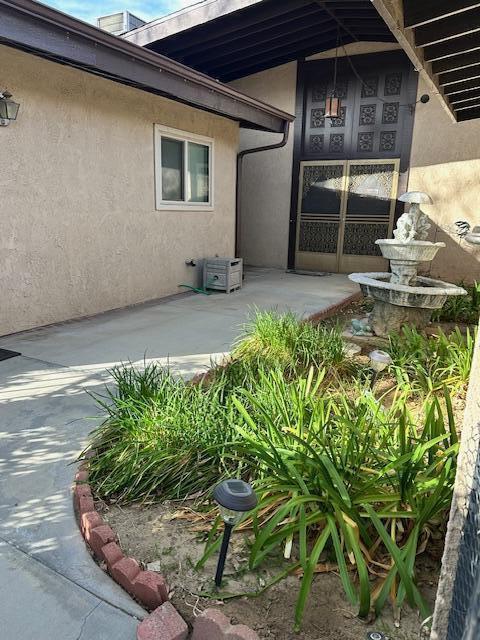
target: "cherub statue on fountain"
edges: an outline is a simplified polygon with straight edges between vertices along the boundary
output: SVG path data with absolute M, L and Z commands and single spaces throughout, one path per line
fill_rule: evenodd
M 420 208 L 420 204 L 433 204 L 432 198 L 423 192 L 408 192 L 399 197 L 400 201 L 411 203 L 410 204 L 409 210 L 401 215 L 398 221 L 396 230 L 394 232 L 395 239 L 402 243 L 406 243 L 415 240 L 426 240 L 428 237 L 428 233 L 431 226 L 426 215 Z

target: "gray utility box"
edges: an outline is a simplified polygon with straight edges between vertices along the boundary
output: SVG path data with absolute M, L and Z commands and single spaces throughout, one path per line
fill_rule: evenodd
M 206 258 L 204 262 L 203 281 L 203 288 L 223 291 L 229 293 L 242 287 L 243 267 L 243 260 L 239 258 Z

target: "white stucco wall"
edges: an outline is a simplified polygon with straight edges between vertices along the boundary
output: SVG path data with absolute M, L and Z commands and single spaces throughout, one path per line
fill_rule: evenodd
M 234 122 L 5 47 L 0 45 L 0 85 L 7 86 L 21 106 L 17 122 L 0 129 L 0 211 L 2 220 L 0 239 L 0 335 L 50 323 L 97 313 L 179 292 L 178 283 L 192 282 L 194 274 L 184 260 L 212 255 L 234 255 L 236 153 L 238 149 L 238 125 Z M 213 138 L 215 142 L 214 211 L 159 211 L 155 210 L 153 128 L 154 122 Z
M 418 97 L 425 93 L 429 93 L 431 98 L 427 105 L 417 104 L 415 118 L 412 145 L 408 189 L 428 192 L 435 204 L 422 207 L 430 217 L 432 225 L 431 240 L 446 242 L 447 247 L 439 251 L 429 270 L 432 276 L 455 282 L 462 280 L 471 281 L 480 279 L 480 251 L 459 238 L 455 232 L 454 221 L 465 220 L 472 224 L 480 224 L 480 119 L 455 124 L 442 106 L 438 97 L 432 95 L 424 83 L 420 80 L 418 90 Z
M 240 253 L 248 265 L 284 268 L 287 266 L 293 148 L 294 126 L 292 124 L 287 145 L 283 148 L 245 156 L 244 160 L 241 217 Z M 297 63 L 293 62 L 231 82 L 237 89 L 293 114 L 295 110 Z M 241 130 L 240 145 L 242 149 L 274 143 L 281 140 L 281 135 Z

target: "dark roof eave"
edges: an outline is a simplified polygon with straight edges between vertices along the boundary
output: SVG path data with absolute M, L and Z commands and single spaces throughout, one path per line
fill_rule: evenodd
M 237 121 L 245 127 L 275 132 L 283 132 L 287 122 L 293 121 L 294 116 L 241 93 L 209 77 L 166 57 L 133 44 L 49 7 L 30 0 L 0 0 L 0 43 L 131 86 Z

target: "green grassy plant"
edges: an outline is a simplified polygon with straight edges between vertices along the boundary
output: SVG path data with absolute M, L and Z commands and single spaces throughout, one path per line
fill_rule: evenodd
M 459 284 L 468 291 L 466 296 L 450 296 L 447 300 L 444 306 L 433 314 L 433 320 L 437 322 L 448 322 L 472 324 L 478 324 L 480 313 L 480 283 L 476 282 L 471 285 Z
M 97 453 L 90 463 L 91 480 L 100 496 L 114 496 L 124 501 L 140 499 L 177 498 L 204 491 L 226 473 L 222 460 L 222 444 L 231 438 L 230 421 L 231 412 L 222 379 L 208 386 L 191 385 L 173 377 L 168 371 L 151 363 L 143 371 L 128 365 L 117 367 L 111 372 L 115 383 L 115 390 L 107 390 L 106 396 L 94 396 L 107 418 L 93 433 L 91 446 Z
M 274 311 L 257 311 L 250 323 L 245 326 L 243 334 L 235 344 L 232 355 L 233 359 L 248 364 L 252 367 L 278 367 L 288 375 L 308 370 L 311 366 L 318 368 L 324 367 L 338 376 L 353 371 L 352 361 L 347 356 L 340 326 L 323 324 L 314 325 L 308 322 L 302 322 L 292 313 L 280 314 Z
M 390 594 L 397 609 L 407 600 L 427 617 L 427 608 L 415 584 L 415 559 L 418 548 L 430 528 L 439 525 L 451 499 L 457 448 L 457 439 L 449 397 L 445 395 L 446 415 L 442 410 L 439 400 L 435 397 L 426 405 L 422 422 L 417 425 L 407 409 L 405 396 L 399 395 L 387 410 L 367 391 L 348 401 L 345 394 L 320 394 L 323 373 L 316 376 L 312 369 L 308 377 L 288 382 L 280 371 L 262 374 L 258 392 L 242 391 L 234 401 L 241 420 L 236 429 L 239 437 L 226 451 L 234 463 L 247 456 L 258 461 L 251 477 L 261 500 L 253 516 L 253 539 L 250 555 L 250 568 L 255 569 L 274 555 L 278 558 L 295 542 L 295 557 L 291 559 L 291 569 L 301 567 L 303 574 L 295 615 L 295 627 L 299 628 L 317 564 L 325 550 L 334 555 L 346 595 L 362 616 L 367 616 L 373 605 L 379 612 Z M 373 587 L 370 581 L 370 570 L 380 567 L 385 576 Z M 211 553 L 211 539 L 206 554 Z
M 452 393 L 457 391 L 468 382 L 472 362 L 475 339 L 475 332 L 471 333 L 468 329 L 464 336 L 458 328 L 448 335 L 441 331 L 438 335 L 429 337 L 419 333 L 416 329 L 404 327 L 400 334 L 391 334 L 388 349 L 393 361 L 390 370 L 396 378 L 397 384 L 401 386 L 408 385 L 413 391 L 426 394 L 439 391 L 446 385 Z

